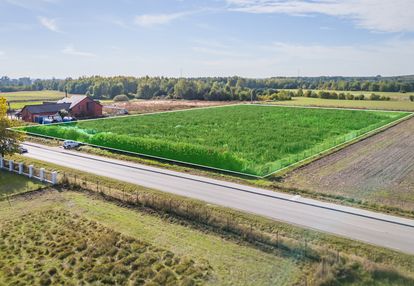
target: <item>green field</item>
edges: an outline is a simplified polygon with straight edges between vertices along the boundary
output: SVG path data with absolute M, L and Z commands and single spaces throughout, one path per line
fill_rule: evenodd
M 45 91 L 34 91 L 12 92 L 0 92 L 0 97 L 4 97 L 11 105 L 11 109 L 20 109 L 27 105 L 36 104 L 40 104 L 44 101 L 52 101 L 62 99 L 66 94 L 62 92 L 56 91 L 43 90 Z
M 405 111 L 414 112 L 414 103 L 407 100 L 378 101 L 364 100 L 345 100 L 327 99 L 315 98 L 299 97 L 295 97 L 288 101 L 279 101 L 273 102 L 270 104 L 289 106 L 303 106 L 324 107 L 347 108 L 365 109 L 378 110 L 384 110 Z
M 87 121 L 60 125 L 23 127 L 26 132 L 66 139 L 76 140 L 85 143 L 189 163 L 259 176 L 263 176 L 356 137 L 407 115 L 401 112 L 382 112 L 296 108 L 250 105 L 232 106 L 137 116 Z

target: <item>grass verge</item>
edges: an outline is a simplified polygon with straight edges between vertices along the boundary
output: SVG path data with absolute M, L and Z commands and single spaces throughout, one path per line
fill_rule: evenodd
M 335 283 L 361 285 L 370 281 L 374 281 L 374 285 L 385 285 L 392 280 L 395 285 L 410 285 L 413 281 L 413 269 L 414 257 L 393 251 L 310 230 L 304 229 L 236 211 L 206 204 L 202 202 L 156 191 L 110 179 L 82 173 L 66 169 L 67 172 L 77 176 L 75 186 L 72 178 L 70 187 L 84 191 L 88 191 L 120 204 L 140 209 L 149 209 L 177 223 L 184 223 L 203 231 L 208 230 L 221 235 L 229 235 L 254 246 L 264 251 L 276 251 L 278 255 L 295 258 L 304 263 L 310 263 L 312 271 L 307 273 L 309 281 L 318 285 L 331 285 Z M 99 187 L 95 186 L 91 181 L 99 182 Z

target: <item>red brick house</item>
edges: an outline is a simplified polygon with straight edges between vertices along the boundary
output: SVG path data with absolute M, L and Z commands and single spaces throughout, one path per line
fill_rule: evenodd
M 102 116 L 102 105 L 98 102 L 87 96 L 74 95 L 74 96 L 64 98 L 56 103 L 59 104 L 70 104 L 69 110 L 68 110 L 71 116 L 77 118 L 94 118 Z
M 29 122 L 39 122 L 38 118 L 53 116 L 57 114 L 62 110 L 67 110 L 71 117 L 78 118 L 94 118 L 102 116 L 102 106 L 99 102 L 92 99 L 86 96 L 75 95 L 69 98 L 65 98 L 56 102 L 46 102 L 40 105 L 27 105 L 21 110 L 20 115 L 23 120 Z

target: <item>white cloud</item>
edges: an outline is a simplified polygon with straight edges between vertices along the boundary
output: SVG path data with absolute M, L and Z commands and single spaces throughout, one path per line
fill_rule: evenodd
M 162 14 L 146 14 L 140 15 L 135 17 L 135 24 L 140 25 L 138 26 L 148 27 L 167 24 L 173 21 L 184 17 L 189 15 L 193 13 L 194 12 L 178 12 L 180 13 Z
M 393 32 L 414 31 L 414 0 L 322 0 L 316 1 L 294 0 L 225 0 L 229 5 L 230 10 L 249 13 L 275 13 L 295 15 L 322 14 L 350 19 L 354 21 L 357 26 L 370 30 L 385 32 Z
M 47 29 L 54 32 L 60 32 L 60 30 L 56 22 L 56 19 L 52 19 L 45 17 L 38 17 L 40 24 Z
M 76 50 L 73 45 L 69 45 L 63 49 L 62 52 L 63 53 L 68 55 L 84 57 L 96 57 L 96 55 L 92 53 Z

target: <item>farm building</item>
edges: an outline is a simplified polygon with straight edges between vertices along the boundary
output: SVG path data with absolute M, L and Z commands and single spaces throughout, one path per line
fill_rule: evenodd
M 56 102 L 45 102 L 40 105 L 28 105 L 23 108 L 19 114 L 22 120 L 29 122 L 40 122 L 40 118 L 47 118 L 53 116 L 57 114 L 62 110 L 66 110 L 72 117 L 79 118 L 93 118 L 102 116 L 102 106 L 99 102 L 92 99 L 90 97 L 84 96 L 75 95 L 75 96 L 64 98 Z

